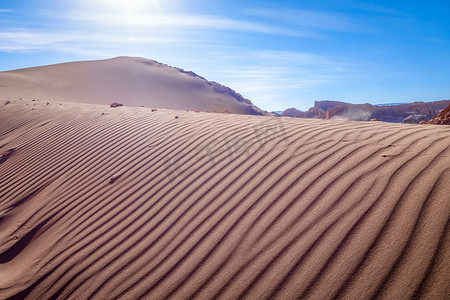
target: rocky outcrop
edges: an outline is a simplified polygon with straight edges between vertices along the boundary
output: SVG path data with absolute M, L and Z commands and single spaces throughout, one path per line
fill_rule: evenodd
M 409 116 L 402 120 L 403 123 L 415 124 L 419 124 L 420 122 L 430 120 L 429 115 L 417 114 L 410 114 Z
M 450 100 L 444 100 L 432 102 L 417 102 L 405 104 L 393 105 L 383 105 L 379 106 L 368 104 L 353 104 L 344 102 L 327 100 L 325 101 L 316 101 L 314 106 L 305 112 L 292 108 L 285 111 L 280 115 L 284 116 L 306 118 L 335 119 L 361 121 L 367 121 L 374 119 L 381 121 L 399 123 L 406 123 L 417 124 L 423 121 L 429 120 L 438 114 L 444 108 L 450 104 Z
M 352 104 L 348 103 L 339 101 L 321 100 L 323 101 L 315 101 L 314 108 L 318 110 L 322 111 L 326 113 L 329 108 L 351 105 Z
M 448 106 L 441 111 L 440 112 L 439 114 L 428 122 L 430 124 L 431 124 L 450 125 L 450 103 Z
M 307 112 L 307 114 L 308 118 L 319 119 L 324 119 L 326 116 L 326 112 L 323 111 L 319 109 L 315 108 L 310 108 Z
M 289 108 L 287 109 L 281 113 L 281 116 L 289 117 L 302 118 L 308 118 L 307 116 L 307 112 L 301 111 L 294 108 Z
M 323 119 L 325 119 L 326 115 L 326 112 L 316 108 L 311 108 L 307 111 L 301 111 L 294 108 L 289 108 L 282 113 L 281 116 L 291 117 L 302 118 Z
M 387 107 L 382 106 L 384 107 L 376 107 L 372 113 L 372 118 L 375 118 L 380 121 L 390 122 L 397 123 L 401 123 L 408 115 L 407 113 L 397 110 L 391 108 L 391 106 L 385 106 Z
M 192 71 L 187 71 L 180 68 L 176 68 L 182 73 L 186 74 L 195 78 L 198 78 L 206 82 L 210 86 L 212 87 L 215 92 L 233 97 L 235 99 L 239 102 L 245 103 L 249 105 L 247 112 L 248 114 L 259 115 L 269 115 L 266 111 L 260 109 L 253 104 L 249 99 L 245 98 L 239 93 L 228 87 L 214 81 L 210 81 Z
M 119 107 L 124 105 L 122 103 L 114 102 L 110 104 L 111 109 L 112 108 L 114 108 Z

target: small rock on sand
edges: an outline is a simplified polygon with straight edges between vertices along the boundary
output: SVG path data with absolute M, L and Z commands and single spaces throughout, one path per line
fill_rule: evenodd
M 110 106 L 112 108 L 123 106 L 123 104 L 122 103 L 114 102 L 115 103 L 111 103 Z
M 6 157 L 10 155 L 14 152 L 15 149 L 13 148 L 6 150 L 2 153 L 2 157 Z

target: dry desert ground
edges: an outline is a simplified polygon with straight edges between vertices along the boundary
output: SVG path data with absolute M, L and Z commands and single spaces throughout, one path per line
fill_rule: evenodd
M 116 108 L 100 105 L 25 99 L 10 99 L 9 105 L 4 98 L 0 102 L 0 218 L 0 298 L 25 299 L 304 299 L 449 299 L 450 291 L 450 126 L 419 125 L 303 119 L 240 115 L 124 106 Z

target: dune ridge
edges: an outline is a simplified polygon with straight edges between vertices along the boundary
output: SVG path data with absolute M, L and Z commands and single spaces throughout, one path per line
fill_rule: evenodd
M 6 105 L 0 100 L 0 150 L 15 149 L 0 162 L 0 298 L 110 299 L 114 298 L 183 299 L 295 299 L 400 299 L 445 299 L 449 293 L 450 246 L 449 231 L 450 201 L 450 128 L 438 126 L 282 118 L 209 113 L 128 107 L 110 108 L 106 106 L 34 102 L 22 100 Z
M 141 106 L 174 109 L 207 111 L 214 112 L 259 115 L 267 115 L 268 113 L 254 106 L 252 102 L 233 90 L 216 82 L 209 81 L 193 72 L 170 66 L 146 58 L 121 56 L 109 59 L 71 62 L 0 72 L 0 91 L 1 97 L 15 99 L 21 98 L 28 100 L 36 99 L 66 102 L 101 104 L 109 104 L 116 102 L 129 106 Z

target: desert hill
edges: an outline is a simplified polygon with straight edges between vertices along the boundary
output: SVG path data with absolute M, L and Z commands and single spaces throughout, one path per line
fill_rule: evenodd
M 0 72 L 0 99 L 39 99 L 43 101 L 58 101 L 101 104 L 109 104 L 113 102 L 119 102 L 127 106 L 140 106 L 186 110 L 193 110 L 245 114 L 265 114 L 249 101 L 231 89 L 215 82 L 208 81 L 195 73 L 172 67 L 148 59 L 136 57 L 117 57 L 112 59 L 64 63 L 53 65 Z

